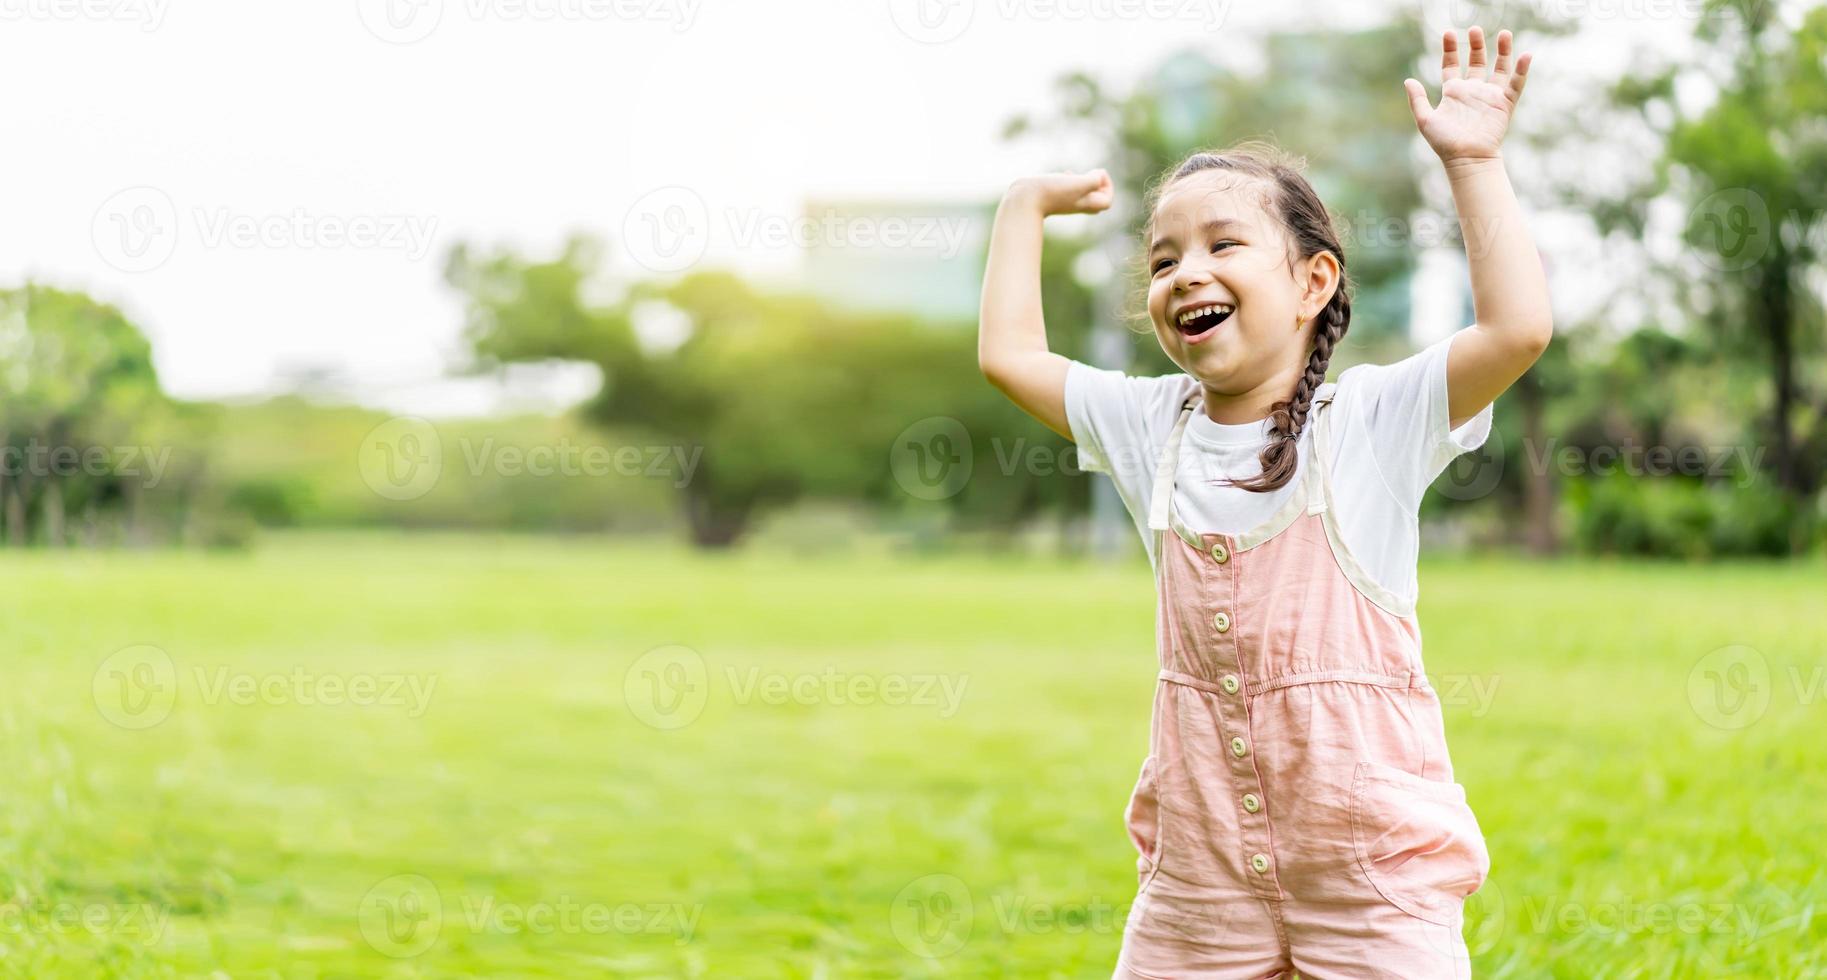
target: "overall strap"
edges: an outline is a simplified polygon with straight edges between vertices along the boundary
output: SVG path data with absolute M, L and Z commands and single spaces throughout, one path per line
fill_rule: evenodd
M 1336 390 L 1336 383 L 1326 383 L 1316 391 L 1309 419 L 1313 432 L 1309 456 L 1305 462 L 1303 483 L 1307 504 L 1306 512 L 1311 515 L 1321 514 L 1328 509 L 1330 501 L 1328 470 L 1330 435 L 1330 406 Z
M 1202 401 L 1202 391 L 1196 388 L 1187 398 L 1166 442 L 1157 465 L 1152 491 L 1148 525 L 1151 531 L 1165 531 L 1169 529 L 1171 502 L 1175 479 L 1179 449 L 1185 429 L 1193 411 Z

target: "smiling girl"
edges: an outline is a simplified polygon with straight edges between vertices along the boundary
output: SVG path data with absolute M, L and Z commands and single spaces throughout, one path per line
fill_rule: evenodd
M 1476 323 L 1394 365 L 1358 365 L 1327 383 L 1328 364 L 1352 317 L 1345 253 L 1325 207 L 1295 165 L 1261 144 L 1189 156 L 1156 187 L 1146 231 L 1147 310 L 1157 341 L 1184 374 L 1141 378 L 1095 369 L 1047 350 L 1039 276 L 1043 218 L 1107 209 L 1114 189 L 1103 171 L 1024 178 L 1012 185 L 996 216 L 981 307 L 980 366 L 989 380 L 1043 424 L 1076 442 L 1083 467 L 1109 473 L 1139 528 L 1156 574 L 1158 672 L 1148 753 L 1126 814 L 1141 879 L 1116 970 L 1118 977 L 1456 977 L 1470 974 L 1461 930 L 1463 901 L 1482 884 L 1490 863 L 1481 832 L 1449 763 L 1439 702 L 1423 671 L 1417 601 L 1418 508 L 1424 491 L 1453 458 L 1484 443 L 1494 402 L 1542 353 L 1553 333 L 1545 276 L 1505 170 L 1500 147 L 1530 66 L 1528 54 L 1512 60 L 1510 32 L 1497 35 L 1492 65 L 1481 29 L 1470 29 L 1468 68 L 1461 70 L 1456 35 L 1445 34 L 1442 98 L 1433 106 L 1417 80 L 1404 83 L 1418 128 L 1444 165 L 1462 227 L 1482 231 L 1469 257 Z

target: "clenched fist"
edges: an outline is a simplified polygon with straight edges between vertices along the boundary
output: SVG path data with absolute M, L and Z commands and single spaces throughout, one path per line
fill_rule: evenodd
M 1112 205 L 1114 194 L 1111 178 L 1105 170 L 1097 169 L 1084 174 L 1058 173 L 1023 177 L 1012 184 L 1008 192 L 1009 198 L 1032 204 L 1045 216 L 1080 213 L 1089 214 L 1104 211 Z

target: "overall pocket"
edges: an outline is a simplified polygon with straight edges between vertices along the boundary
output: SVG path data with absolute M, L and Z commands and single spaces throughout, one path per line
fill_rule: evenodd
M 1489 854 L 1461 784 L 1427 779 L 1399 769 L 1372 762 L 1358 762 L 1353 781 L 1350 806 L 1353 845 L 1361 870 L 1384 899 L 1411 915 L 1437 925 L 1459 926 L 1464 900 L 1482 886 L 1489 869 Z
M 1138 880 L 1139 890 L 1146 887 L 1159 865 L 1160 813 L 1155 757 L 1151 754 L 1144 761 L 1135 787 L 1126 809 L 1125 821 L 1128 834 L 1138 853 Z

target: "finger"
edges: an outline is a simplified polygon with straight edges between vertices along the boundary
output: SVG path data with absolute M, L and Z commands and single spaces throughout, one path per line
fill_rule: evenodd
M 1478 78 L 1483 77 L 1483 71 L 1486 67 L 1486 49 L 1485 38 L 1481 27 L 1475 25 L 1469 29 L 1469 57 L 1467 77 Z
M 1451 28 L 1444 33 L 1443 45 L 1442 83 L 1460 77 L 1460 67 L 1456 34 Z
M 1418 126 L 1423 123 L 1432 111 L 1424 86 L 1417 80 L 1410 78 L 1405 80 L 1404 86 L 1408 96 L 1411 111 Z
M 1508 88 L 1510 97 L 1513 102 L 1519 99 L 1527 79 L 1527 74 L 1532 63 L 1532 52 L 1523 53 L 1517 58 L 1514 72 L 1509 81 Z
M 1497 56 L 1492 71 L 1493 78 L 1501 78 L 1509 72 L 1513 37 L 1510 31 L 1504 30 L 1498 34 L 1496 41 Z

